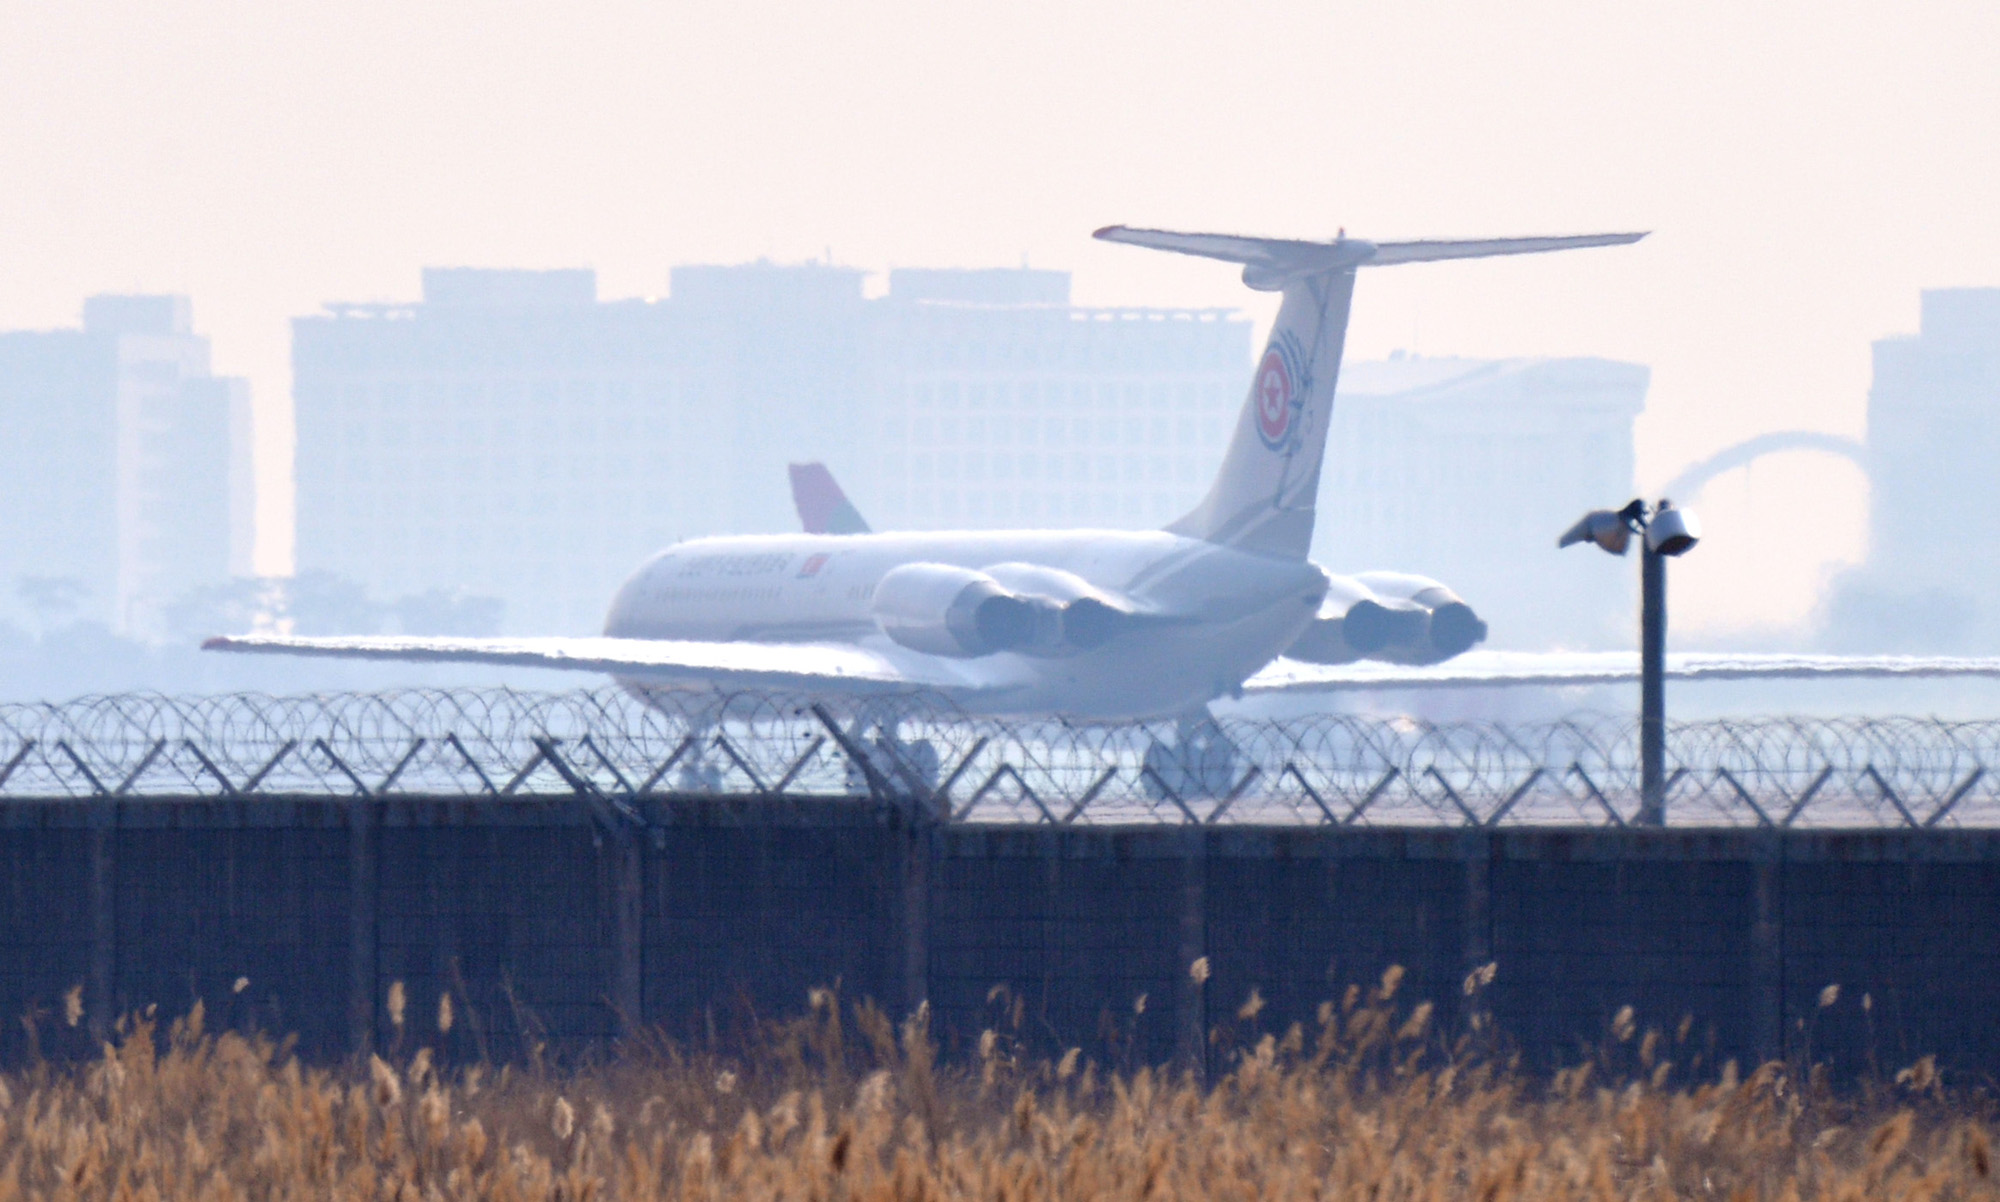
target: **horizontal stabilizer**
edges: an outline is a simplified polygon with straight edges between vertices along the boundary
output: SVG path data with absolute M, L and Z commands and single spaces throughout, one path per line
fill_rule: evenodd
M 1375 254 L 1364 265 L 1377 266 L 1405 263 L 1537 253 L 1574 249 L 1631 244 L 1647 236 L 1646 231 L 1582 235 L 1459 240 L 1425 240 L 1374 243 Z
M 1366 244 L 1344 238 L 1334 242 L 1276 239 L 1212 233 L 1185 233 L 1113 225 L 1094 231 L 1096 239 L 1210 258 L 1240 264 L 1272 268 L 1296 266 L 1333 267 L 1343 265 L 1341 259 L 1358 264 Z
M 1342 236 L 1331 241 L 1276 239 L 1212 233 L 1191 233 L 1113 226 L 1095 231 L 1098 239 L 1244 264 L 1248 281 L 1255 275 L 1283 276 L 1311 272 L 1393 264 L 1533 253 L 1633 243 L 1647 235 L 1643 232 L 1457 240 L 1423 240 L 1379 243 Z

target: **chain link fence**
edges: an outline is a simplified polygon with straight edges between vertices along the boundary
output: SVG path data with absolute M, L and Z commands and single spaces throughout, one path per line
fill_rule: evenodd
M 1352 825 L 1361 826 L 1628 825 L 1639 808 L 1636 726 L 1609 715 L 1544 724 L 1448 723 L 1343 715 L 1287 719 L 1075 725 L 1058 720 L 976 718 L 928 697 L 841 704 L 770 695 L 634 694 L 611 688 L 554 693 L 460 690 L 284 697 L 119 695 L 56 704 L 0 706 L 0 799 L 46 802 L 114 798 L 394 797 L 523 799 L 579 795 L 636 818 L 631 802 L 644 797 L 874 797 L 915 806 L 936 820 L 971 823 Z M 2000 827 L 2000 721 L 1765 719 L 1681 723 L 1670 728 L 1667 821 L 1671 826 L 1899 828 Z

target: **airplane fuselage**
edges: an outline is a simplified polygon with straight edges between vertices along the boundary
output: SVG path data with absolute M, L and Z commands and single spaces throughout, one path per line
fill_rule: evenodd
M 1232 691 L 1291 644 L 1312 618 L 1327 588 L 1326 575 L 1309 562 L 1251 553 L 1164 532 L 1069 530 L 716 537 L 681 543 L 649 559 L 621 588 L 607 617 L 605 633 L 614 637 L 774 643 L 850 643 L 963 681 L 976 709 L 997 712 L 1057 711 L 1094 719 L 1180 714 Z M 875 609 L 877 588 L 892 568 L 919 563 L 1004 572 L 1002 565 L 1032 565 L 1066 572 L 1126 603 L 1138 619 L 1099 646 L 1040 654 L 1011 651 L 964 657 L 929 655 L 898 644 L 884 634 Z

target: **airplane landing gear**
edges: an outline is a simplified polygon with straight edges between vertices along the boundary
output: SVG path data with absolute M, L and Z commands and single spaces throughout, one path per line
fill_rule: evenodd
M 1238 778 L 1241 752 L 1205 710 L 1178 720 L 1174 742 L 1152 741 L 1144 754 L 1142 780 L 1149 796 L 1165 801 L 1168 791 L 1182 800 L 1225 797 Z
M 935 745 L 928 739 L 903 740 L 897 733 L 898 724 L 893 718 L 872 723 L 864 718 L 855 721 L 849 729 L 848 742 L 864 750 L 870 766 L 892 792 L 916 791 L 912 786 L 920 786 L 925 794 L 936 788 L 940 775 L 941 756 Z M 871 792 L 866 773 L 850 759 L 845 763 L 846 783 L 850 793 L 863 794 Z

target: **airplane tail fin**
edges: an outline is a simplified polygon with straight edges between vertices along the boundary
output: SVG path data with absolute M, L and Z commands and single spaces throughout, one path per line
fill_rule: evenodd
M 822 462 L 788 465 L 793 498 L 804 532 L 810 534 L 870 534 L 871 529 L 837 483 L 829 470 Z
M 1099 239 L 1243 264 L 1243 280 L 1251 289 L 1283 292 L 1279 315 L 1253 375 L 1250 391 L 1219 472 L 1205 500 L 1167 529 L 1177 534 L 1286 558 L 1305 558 L 1311 541 L 1319 479 L 1356 272 L 1360 267 L 1540 252 L 1636 242 L 1644 233 L 1467 240 L 1431 240 L 1375 243 L 1343 236 L 1324 242 L 1185 233 L 1114 226 L 1095 231 Z

